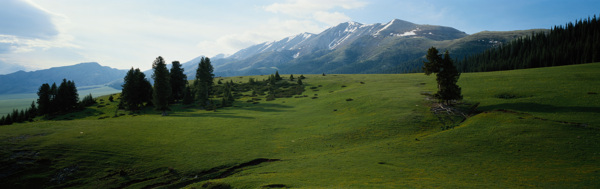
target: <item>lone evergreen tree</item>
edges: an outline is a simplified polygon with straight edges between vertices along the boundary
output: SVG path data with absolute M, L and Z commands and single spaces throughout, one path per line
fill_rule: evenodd
M 170 80 L 172 92 L 172 100 L 175 101 L 182 100 L 184 95 L 184 91 L 187 83 L 187 77 L 184 73 L 184 69 L 180 67 L 182 66 L 181 65 L 179 61 L 172 61 L 172 66 L 170 70 Z
M 196 76 L 194 83 L 196 95 L 196 99 L 202 107 L 207 107 L 210 103 L 210 96 L 213 92 L 214 78 L 213 70 L 215 70 L 211 64 L 210 59 L 206 57 L 202 57 L 197 69 Z
M 443 56 L 439 54 L 439 51 L 435 47 L 431 47 L 428 51 L 426 57 L 429 62 L 423 62 L 424 64 L 423 69 L 426 75 L 434 73 L 436 74 L 436 79 L 438 86 L 438 91 L 434 96 L 439 99 L 439 100 L 448 104 L 453 100 L 462 100 L 461 88 L 456 84 L 460 76 L 458 72 L 451 59 L 448 51 L 445 52 Z
M 169 103 L 171 96 L 172 92 L 170 79 L 171 77 L 165 63 L 164 59 L 160 56 L 154 60 L 152 67 L 154 70 L 152 77 L 154 79 L 153 98 L 153 103 L 156 110 L 162 111 L 162 115 L 166 117 L 166 111 L 169 110 Z

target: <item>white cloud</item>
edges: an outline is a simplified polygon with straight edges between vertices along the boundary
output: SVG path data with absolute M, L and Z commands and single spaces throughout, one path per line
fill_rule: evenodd
M 284 20 L 276 18 L 272 18 L 265 23 L 258 25 L 254 28 L 249 29 L 242 32 L 233 32 L 222 36 L 216 39 L 202 41 L 197 44 L 197 47 L 201 49 L 201 52 L 206 52 L 205 56 L 213 56 L 220 53 L 228 54 L 232 54 L 244 48 L 257 44 L 269 41 L 277 40 L 304 32 L 312 32 L 314 33 L 322 31 L 324 27 L 310 20 L 302 20 L 292 19 Z
M 0 34 L 31 38 L 50 39 L 58 34 L 56 27 L 52 22 L 51 14 L 33 5 L 26 1 L 16 0 L 5 0 L 0 2 L 0 26 Z
M 313 20 L 330 25 L 334 25 L 343 22 L 352 20 L 351 18 L 343 13 L 333 10 L 341 8 L 346 10 L 353 9 L 361 8 L 367 5 L 368 3 L 357 0 L 332 0 L 328 1 L 318 0 L 289 0 L 284 3 L 274 3 L 270 5 L 264 7 L 264 10 L 275 13 L 279 13 L 298 18 L 306 18 L 308 17 Z
M 317 12 L 313 13 L 313 18 L 318 21 L 330 25 L 335 25 L 344 22 L 351 21 L 351 18 L 348 16 L 342 13 L 338 12 L 333 12 L 333 13 L 322 11 Z
M 333 9 L 339 7 L 345 9 L 352 9 L 364 7 L 368 3 L 355 0 L 330 0 L 326 1 L 320 0 L 289 0 L 284 3 L 274 3 L 265 7 L 265 10 L 276 13 L 281 13 L 293 15 L 304 14 L 321 11 Z

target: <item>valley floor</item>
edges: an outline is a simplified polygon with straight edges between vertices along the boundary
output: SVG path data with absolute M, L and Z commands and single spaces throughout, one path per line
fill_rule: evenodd
M 249 101 L 251 97 L 239 98 L 233 107 L 209 111 L 175 105 L 169 115 L 161 118 L 160 113 L 149 109 L 139 113 L 116 111 L 117 102 L 110 102 L 104 96 L 98 105 L 81 112 L 33 122 L 0 127 L 0 183 L 11 188 L 56 187 L 121 188 L 183 187 L 194 188 L 229 186 L 237 188 L 485 188 L 598 188 L 600 173 L 600 96 L 599 63 L 570 66 L 497 72 L 462 74 L 458 84 L 462 87 L 465 104 L 479 104 L 480 113 L 462 122 L 441 122 L 429 109 L 430 102 L 423 94 L 435 91 L 435 77 L 420 74 L 382 75 L 307 75 L 305 97 L 279 98 L 273 101 L 259 100 L 257 104 Z M 250 77 L 234 77 L 233 82 L 246 82 Z M 450 125 L 455 128 L 445 130 L 440 128 Z M 252 76 L 259 80 L 267 76 Z

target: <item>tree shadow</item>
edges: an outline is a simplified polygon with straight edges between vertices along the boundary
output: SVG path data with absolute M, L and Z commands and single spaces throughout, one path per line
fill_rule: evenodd
M 109 115 L 103 112 L 95 109 L 85 108 L 86 109 L 79 110 L 75 110 L 70 112 L 64 113 L 60 113 L 48 115 L 42 117 L 43 120 L 71 120 L 82 119 L 90 117 L 94 117 L 99 116 L 107 118 L 113 115 Z
M 293 106 L 284 105 L 280 104 L 264 103 L 260 103 L 258 104 L 242 105 L 239 108 L 246 110 L 256 111 L 263 112 L 285 112 L 290 110 L 284 110 L 287 109 L 293 108 Z
M 263 112 L 285 112 L 290 110 L 287 110 L 294 107 L 280 104 L 264 103 L 253 104 L 249 103 L 240 103 L 233 107 L 220 108 L 215 111 L 209 111 L 203 110 L 195 106 L 181 107 L 175 108 L 170 111 L 169 112 L 168 116 L 175 117 L 212 117 L 227 118 L 250 119 L 255 119 L 254 117 L 242 116 L 238 113 L 226 113 L 227 109 L 236 109 L 252 111 Z
M 246 116 L 242 116 L 232 113 L 214 112 L 196 113 L 184 113 L 184 114 L 175 112 L 177 113 L 168 114 L 169 117 L 210 117 L 225 118 L 244 119 L 256 119 L 253 117 Z
M 568 112 L 584 112 L 589 113 L 600 112 L 600 107 L 596 107 L 574 106 L 557 106 L 545 104 L 533 103 L 505 103 L 501 104 L 498 104 L 486 106 L 481 106 L 477 109 L 484 111 L 488 111 L 496 109 L 509 109 L 518 111 L 531 112 L 553 113 Z

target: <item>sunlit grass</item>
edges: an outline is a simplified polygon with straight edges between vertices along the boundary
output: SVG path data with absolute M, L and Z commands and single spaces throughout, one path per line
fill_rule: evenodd
M 500 72 L 463 74 L 459 82 L 467 103 L 480 103 L 480 109 L 485 112 L 470 118 L 453 129 L 441 131 L 439 121 L 429 111 L 428 102 L 420 92 L 435 91 L 435 77 L 418 74 L 388 75 L 305 75 L 306 97 L 296 98 L 281 98 L 267 102 L 263 96 L 257 105 L 247 101 L 249 97 L 242 97 L 231 107 L 210 111 L 175 105 L 165 118 L 150 108 L 139 113 L 118 111 L 115 118 L 116 102 L 108 102 L 108 96 L 101 97 L 102 102 L 82 112 L 57 117 L 51 120 L 0 127 L 1 158 L 8 162 L 14 161 L 15 153 L 27 151 L 37 152 L 31 167 L 15 176 L 0 178 L 17 186 L 47 185 L 101 187 L 140 187 L 193 180 L 188 187 L 200 188 L 205 182 L 227 183 L 236 188 L 255 188 L 269 185 L 305 188 L 490 188 L 531 188 L 598 187 L 600 157 L 596 151 L 600 148 L 597 110 L 600 106 L 599 97 L 590 92 L 599 92 L 600 80 L 593 79 L 600 70 L 600 63 L 573 66 Z M 209 170 L 220 167 L 232 167 L 258 158 L 280 159 L 279 160 L 246 167 L 225 178 L 207 180 L 199 179 Z M 78 170 L 68 175 L 63 183 L 52 183 L 49 179 L 74 166 Z M 247 82 L 249 77 L 223 78 L 237 82 Z M 500 93 L 515 94 L 516 98 L 497 98 Z M 268 76 L 251 76 L 260 81 Z

